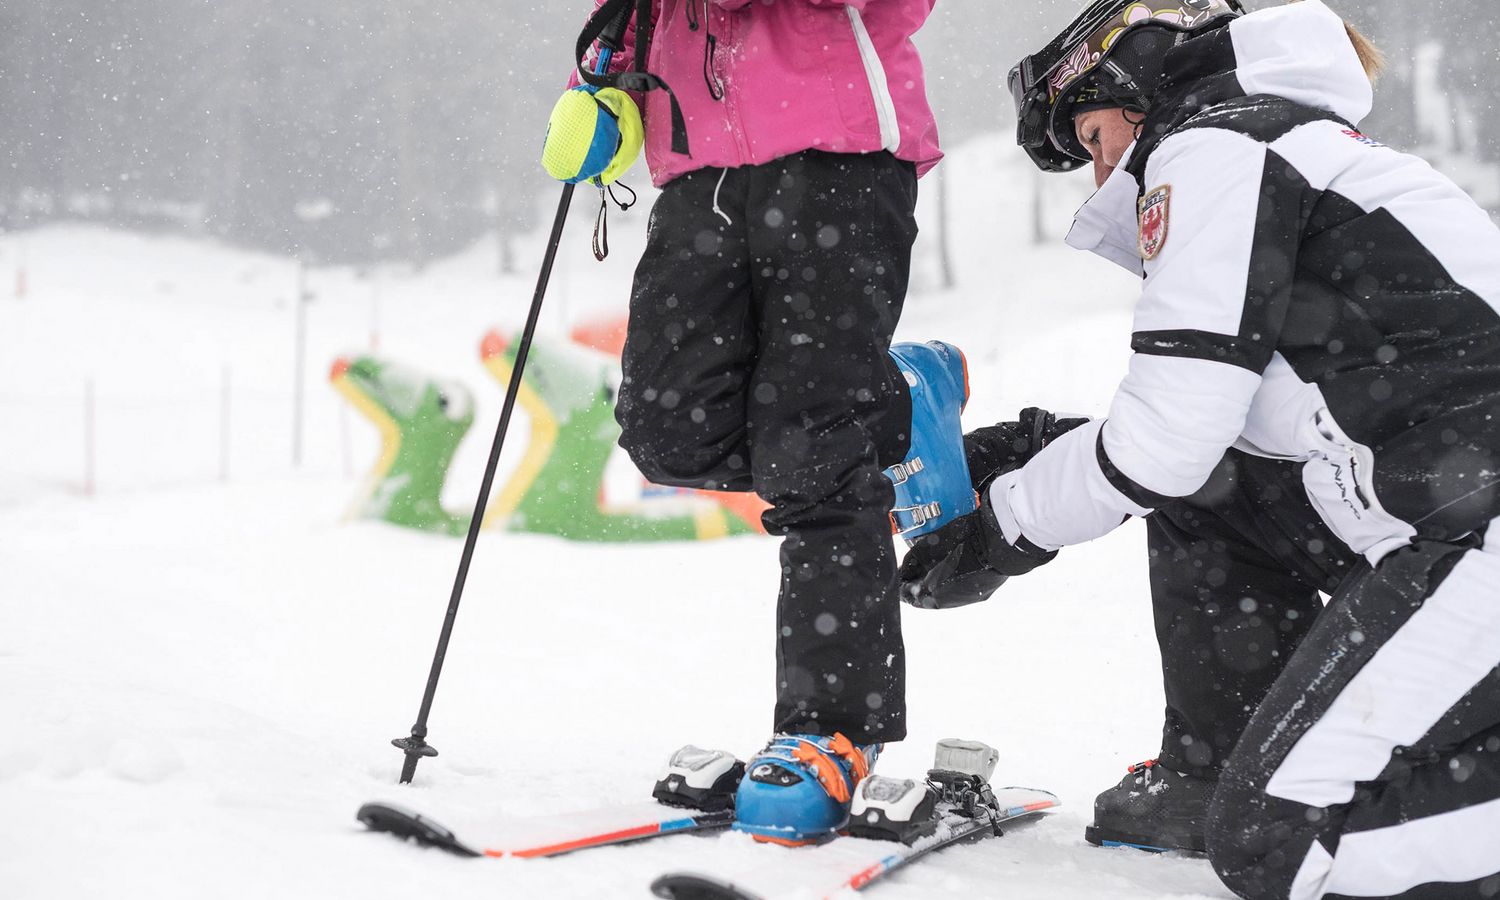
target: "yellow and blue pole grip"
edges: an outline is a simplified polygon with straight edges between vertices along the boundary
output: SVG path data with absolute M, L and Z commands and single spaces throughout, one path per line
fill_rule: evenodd
M 551 114 L 541 161 L 548 174 L 557 180 L 570 183 L 589 182 L 602 186 L 614 182 L 631 166 L 640 153 L 644 139 L 644 127 L 638 107 L 628 94 L 618 89 L 581 85 L 567 91 L 560 97 Z

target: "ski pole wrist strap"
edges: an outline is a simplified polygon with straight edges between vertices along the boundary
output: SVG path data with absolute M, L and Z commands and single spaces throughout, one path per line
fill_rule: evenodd
M 691 157 L 684 115 L 677 98 L 665 81 L 646 70 L 653 30 L 651 15 L 652 0 L 605 0 L 589 19 L 580 35 L 576 48 L 576 63 L 581 81 L 591 85 L 644 93 L 654 90 L 664 90 L 669 98 L 672 123 L 672 152 Z M 597 74 L 588 70 L 584 60 L 596 40 L 613 50 L 618 50 L 623 38 L 624 28 L 619 26 L 630 18 L 632 4 L 635 8 L 636 30 L 632 69 L 626 72 Z

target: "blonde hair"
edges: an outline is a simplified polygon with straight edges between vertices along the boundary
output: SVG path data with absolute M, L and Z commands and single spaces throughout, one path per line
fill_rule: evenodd
M 1351 23 L 1345 20 L 1345 26 L 1348 37 L 1355 50 L 1367 76 L 1373 84 L 1382 73 L 1385 67 L 1385 54 L 1378 46 Z M 1301 0 L 1288 0 L 1289 3 L 1303 2 Z
M 1346 21 L 1345 26 L 1350 40 L 1369 79 L 1374 82 L 1378 79 L 1385 67 L 1385 54 L 1378 46 L 1361 32 L 1352 24 Z

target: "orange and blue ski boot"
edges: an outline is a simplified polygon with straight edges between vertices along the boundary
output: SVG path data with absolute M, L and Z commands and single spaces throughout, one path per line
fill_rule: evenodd
M 879 743 L 860 747 L 838 732 L 832 736 L 784 734 L 774 736 L 766 747 L 750 759 L 736 796 L 734 830 L 750 833 L 756 841 L 798 846 L 826 841 L 847 824 L 854 788 L 870 772 L 879 754 Z
M 935 341 L 924 343 L 897 343 L 889 351 L 908 384 L 912 407 L 911 445 L 906 460 L 884 471 L 895 487 L 896 501 L 890 515 L 893 531 L 909 543 L 978 508 L 965 453 L 960 415 L 969 397 L 967 363 L 961 351 L 951 344 Z

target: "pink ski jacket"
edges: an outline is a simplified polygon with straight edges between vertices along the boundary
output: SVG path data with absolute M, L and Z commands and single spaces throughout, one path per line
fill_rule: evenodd
M 931 14 L 933 0 L 654 0 L 655 26 L 647 69 L 671 86 L 684 113 L 692 157 L 672 153 L 669 98 L 663 90 L 645 95 L 645 151 L 653 181 L 658 187 L 685 173 L 704 167 L 732 167 L 760 164 L 809 149 L 841 153 L 866 153 L 887 150 L 916 165 L 919 176 L 941 159 L 935 120 L 927 100 L 921 63 L 911 37 Z M 633 60 L 633 24 L 624 49 L 612 62 L 611 71 L 625 70 Z

